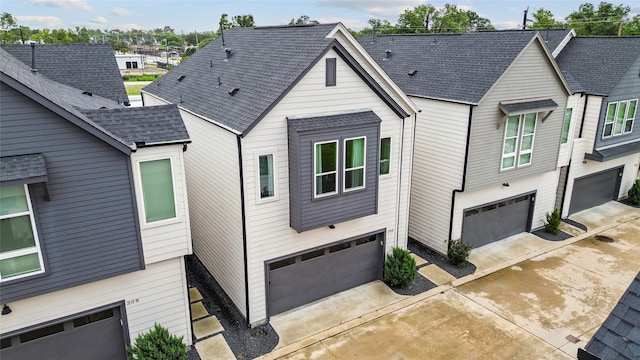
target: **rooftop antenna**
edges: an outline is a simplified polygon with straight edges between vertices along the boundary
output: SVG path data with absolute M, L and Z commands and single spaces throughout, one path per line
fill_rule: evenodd
M 222 46 L 225 47 L 224 32 L 224 30 L 222 22 L 219 23 L 220 27 L 222 42 Z
M 528 11 L 529 7 L 526 7 L 528 8 L 524 10 L 524 13 L 522 27 L 523 30 L 526 30 L 527 20 Z

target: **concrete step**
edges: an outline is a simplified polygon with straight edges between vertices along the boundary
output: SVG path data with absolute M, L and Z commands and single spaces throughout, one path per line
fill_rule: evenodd
M 212 335 L 220 333 L 224 331 L 224 329 L 215 315 L 209 317 L 203 318 L 192 323 L 195 337 L 199 340 Z

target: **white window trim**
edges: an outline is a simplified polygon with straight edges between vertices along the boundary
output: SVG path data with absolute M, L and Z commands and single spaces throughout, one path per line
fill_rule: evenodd
M 380 137 L 380 147 L 379 151 L 380 153 L 378 157 L 378 174 L 380 178 L 386 178 L 391 176 L 392 171 L 391 167 L 391 163 L 393 144 L 393 140 L 391 136 Z M 387 137 L 389 140 L 389 172 L 386 174 L 381 174 L 380 171 L 380 156 L 382 153 L 382 139 L 386 139 Z
M 256 153 L 254 158 L 255 160 L 256 178 L 255 176 L 256 186 L 256 204 L 260 204 L 275 201 L 279 199 L 278 182 L 277 151 L 266 151 L 264 152 Z M 261 198 L 260 177 L 260 162 L 259 160 L 261 156 L 265 156 L 268 155 L 272 155 L 273 163 L 273 177 L 274 195 L 270 197 L 265 198 Z
M 367 143 L 367 136 L 357 136 L 359 137 L 345 138 L 343 141 L 343 148 L 342 177 L 342 191 L 346 193 L 363 189 L 366 187 L 366 165 L 367 159 L 366 155 Z M 364 145 L 363 164 L 364 165 L 347 169 L 346 164 L 346 157 L 347 155 L 346 150 L 347 146 L 346 145 L 347 141 L 356 140 L 358 139 L 364 139 Z M 363 177 L 362 186 L 347 189 L 345 180 L 347 171 L 359 170 L 357 169 L 363 169 Z
M 181 217 L 177 196 L 176 187 L 174 160 L 172 156 L 159 156 L 157 155 L 153 157 L 147 157 L 136 160 L 136 168 L 138 187 L 137 185 L 138 194 L 135 196 L 138 198 L 139 206 L 140 218 L 143 229 L 157 227 L 179 222 Z M 159 160 L 167 160 L 167 158 L 170 162 L 173 192 L 175 211 L 175 217 L 151 222 L 146 222 L 146 209 L 144 203 L 143 183 L 140 168 L 141 163 Z
M 535 140 L 538 126 L 537 122 L 539 113 L 535 112 L 535 119 L 533 136 L 530 150 L 522 150 L 521 147 L 522 141 L 524 134 L 524 127 L 526 115 L 531 113 L 514 114 L 510 116 L 518 116 L 518 131 L 516 137 L 516 142 L 514 147 L 515 151 L 511 153 L 505 154 L 504 151 L 505 143 L 507 139 L 506 137 L 508 128 L 508 116 L 505 122 L 505 128 L 502 139 L 501 148 L 500 171 L 505 171 L 527 167 L 532 165 L 533 159 L 533 151 L 535 144 Z M 510 157 L 514 155 L 514 162 L 512 167 L 503 167 L 503 161 L 505 157 Z M 531 154 L 530 161 L 526 164 L 520 164 L 520 156 L 524 154 Z
M 25 194 L 28 210 L 25 212 L 15 213 L 4 215 L 0 215 L 0 219 L 6 219 L 20 216 L 29 215 L 31 223 L 35 246 L 27 248 L 12 251 L 4 253 L 5 254 L 0 253 L 0 260 L 3 260 L 25 255 L 37 253 L 41 268 L 40 271 L 32 272 L 6 278 L 6 279 L 0 277 L 0 282 L 11 281 L 44 273 L 45 271 L 44 261 L 41 249 L 40 242 L 32 206 L 31 198 L 27 184 L 24 184 Z
M 638 110 L 638 99 L 633 99 L 623 100 L 612 102 L 607 103 L 607 108 L 604 119 L 602 133 L 602 138 L 606 139 L 622 135 L 631 133 L 633 130 L 633 124 L 635 121 L 635 114 Z M 621 103 L 626 103 L 625 112 L 622 124 L 622 128 L 620 133 L 616 134 L 616 123 Z M 608 116 L 609 112 L 609 108 L 611 104 L 615 104 L 615 111 L 613 117 L 613 121 L 609 123 L 607 121 Z M 629 114 L 629 110 L 631 102 L 636 102 L 636 107 L 633 114 Z M 605 135 L 606 127 L 608 123 L 612 125 L 611 134 L 609 135 Z M 628 121 L 632 121 L 631 131 L 625 131 L 626 125 Z
M 314 175 L 313 180 L 313 195 L 314 199 L 321 198 L 338 194 L 338 185 L 339 181 L 338 176 L 338 171 L 340 167 L 339 160 L 339 140 L 331 140 L 329 141 L 322 141 L 313 143 L 313 171 Z M 336 143 L 336 157 L 335 161 L 336 165 L 336 169 L 333 171 L 321 173 L 316 173 L 317 165 L 317 153 L 317 145 L 328 144 L 331 143 Z M 330 193 L 317 194 L 317 180 L 316 182 L 318 176 L 326 175 L 331 173 L 335 173 L 335 188 L 336 190 Z

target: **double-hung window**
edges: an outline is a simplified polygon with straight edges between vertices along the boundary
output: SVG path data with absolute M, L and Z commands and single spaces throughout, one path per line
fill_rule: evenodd
M 338 178 L 337 174 L 338 158 L 338 141 L 330 141 L 328 142 L 323 142 L 315 143 L 314 149 L 315 167 L 315 172 L 314 191 L 315 197 L 319 197 L 337 194 L 337 184 Z
M 604 138 L 628 133 L 632 131 L 635 114 L 637 107 L 638 99 L 627 100 L 616 102 L 612 102 L 608 104 L 605 119 L 603 134 Z
M 168 158 L 159 160 L 143 161 L 139 163 L 143 197 L 144 203 L 145 221 L 147 224 L 163 220 L 176 218 L 176 211 L 172 170 L 171 160 Z
M 350 191 L 365 188 L 365 169 L 366 147 L 366 140 L 363 136 L 358 138 L 346 139 L 344 141 L 344 183 L 343 191 Z
M 28 185 L 17 185 L 0 188 L 0 281 L 14 279 L 44 272 L 44 264 L 28 189 Z
M 275 161 L 273 152 L 266 154 L 262 154 L 258 155 L 259 179 L 258 178 L 259 192 L 259 200 L 275 199 L 276 195 L 275 172 Z
M 380 157 L 379 162 L 380 170 L 379 171 L 380 175 L 388 175 L 390 172 L 390 161 L 391 141 L 391 137 L 381 138 L 381 142 Z
M 564 119 L 563 123 L 561 139 L 561 144 L 564 144 L 568 142 L 570 126 L 571 124 L 572 112 L 572 108 L 567 108 L 565 111 Z
M 525 114 L 508 116 L 506 124 L 501 165 L 501 170 L 506 170 L 526 166 L 531 163 L 537 119 L 537 113 L 529 113 Z

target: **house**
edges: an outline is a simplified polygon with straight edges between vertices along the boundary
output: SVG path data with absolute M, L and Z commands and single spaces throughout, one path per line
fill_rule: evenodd
M 640 358 L 640 273 L 638 273 L 613 310 L 585 347 L 585 349 L 579 349 L 577 355 L 578 360 L 630 359 L 636 359 Z
M 194 252 L 227 293 L 251 326 L 267 321 L 270 316 L 352 287 L 381 278 L 385 254 L 393 247 L 406 247 L 413 132 L 416 108 L 360 46 L 342 24 L 234 28 L 193 55 L 185 62 L 142 90 L 144 105 L 177 104 L 194 142 L 185 157 Z
M 183 157 L 189 137 L 176 106 L 170 105 L 152 108 L 128 108 L 111 99 L 57 82 L 0 49 L 0 228 L 2 243 L 0 250 L 0 302 L 3 307 L 0 323 L 0 357 L 4 359 L 50 359 L 126 359 L 125 347 L 140 333 L 148 331 L 157 321 L 191 345 L 191 333 L 184 256 L 191 253 L 190 236 Z M 47 46 L 38 46 L 33 50 L 44 53 Z
M 113 50 L 110 44 L 53 44 L 44 46 L 15 44 L 2 44 L 0 47 L 22 62 L 44 74 L 52 80 L 129 106 L 129 100 L 119 71 L 114 59 Z
M 640 98 L 640 37 L 573 37 L 561 50 L 556 60 L 569 82 L 574 93 L 568 100 L 567 113 L 573 112 L 573 122 L 564 127 L 559 163 L 561 167 L 558 208 L 562 207 L 562 216 L 566 217 L 582 210 L 613 200 L 624 198 L 638 176 L 638 164 L 640 160 L 640 126 L 635 121 L 640 113 L 638 102 Z
M 122 70 L 137 69 L 144 70 L 144 55 L 140 54 L 114 54 L 118 65 L 118 69 Z
M 421 110 L 417 119 L 410 208 L 409 236 L 445 255 L 450 241 L 460 239 L 476 248 L 519 233 L 542 227 L 546 213 L 553 210 L 558 180 L 557 164 L 562 126 L 569 88 L 550 51 L 565 42 L 570 30 L 545 32 L 545 37 L 534 31 L 505 31 L 456 34 L 425 34 L 370 36 L 362 37 L 358 40 L 380 65 Z

